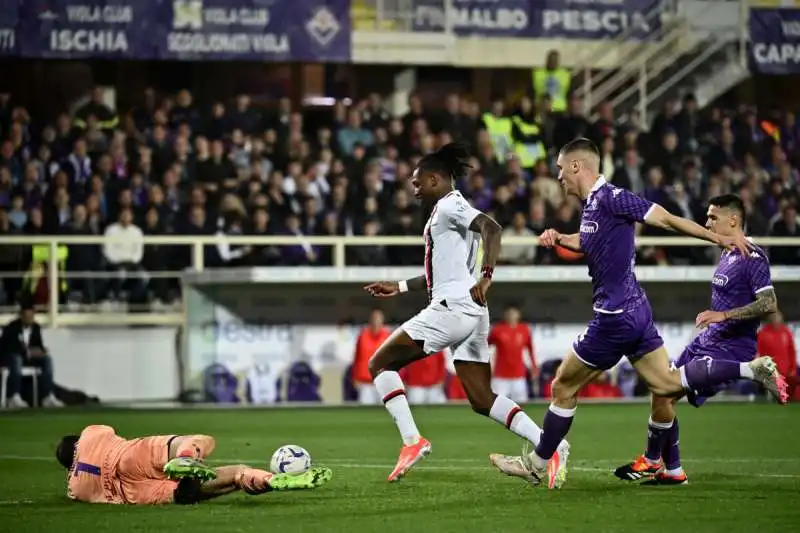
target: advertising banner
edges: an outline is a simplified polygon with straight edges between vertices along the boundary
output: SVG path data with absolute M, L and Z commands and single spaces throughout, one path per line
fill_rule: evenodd
M 319 61 L 346 61 L 350 55 L 350 0 L 237 0 L 172 0 L 162 2 L 158 19 L 165 25 L 160 28 L 166 32 L 159 36 L 158 57 L 162 59 L 221 59 Z
M 749 22 L 750 34 L 750 61 L 751 69 L 759 73 L 778 75 L 790 74 L 800 72 L 800 9 L 783 9 L 751 8 Z
M 349 370 L 353 360 L 357 337 L 365 324 L 318 325 L 285 323 L 279 324 L 265 324 L 247 323 L 225 309 L 217 306 L 212 320 L 199 326 L 200 332 L 188 346 L 184 366 L 186 387 L 198 392 L 198 401 L 222 403 L 268 405 L 286 402 L 305 402 L 340 403 L 347 400 Z M 531 324 L 536 360 L 540 367 L 548 361 L 561 360 L 569 351 L 575 339 L 585 331 L 585 324 Z M 692 323 L 661 323 L 658 327 L 671 358 L 677 359 L 685 347 L 698 332 Z M 796 342 L 800 342 L 800 323 L 791 323 Z M 449 373 L 455 371 L 447 352 Z
M 476 36 L 583 39 L 609 39 L 629 30 L 632 39 L 645 39 L 660 26 L 660 17 L 656 12 L 661 0 L 454 0 L 450 15 L 453 31 L 460 36 Z M 414 31 L 442 31 L 446 26 L 446 16 L 444 4 L 441 0 L 414 0 Z
M 316 61 L 348 61 L 350 57 L 350 0 L 133 0 L 10 0 L 0 4 L 0 54 L 42 58 L 176 59 L 187 60 Z

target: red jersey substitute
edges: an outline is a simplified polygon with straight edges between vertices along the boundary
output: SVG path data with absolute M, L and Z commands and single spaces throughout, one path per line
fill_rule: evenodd
M 757 334 L 757 349 L 759 355 L 767 355 L 773 358 L 780 373 L 784 375 L 789 386 L 789 392 L 791 399 L 799 399 L 797 384 L 797 353 L 793 334 L 790 328 L 784 324 L 766 324 Z
M 368 364 L 372 356 L 391 333 L 389 329 L 384 327 L 375 332 L 371 328 L 367 327 L 362 330 L 356 342 L 355 355 L 352 370 L 352 378 L 355 383 L 372 383 L 372 378 L 369 372 Z
M 443 384 L 446 378 L 446 362 L 444 352 L 439 352 L 419 360 L 418 360 L 403 368 L 400 373 L 404 383 L 407 387 L 430 387 Z
M 505 322 L 500 322 L 493 327 L 489 334 L 488 343 L 496 347 L 493 376 L 497 378 L 518 379 L 526 377 L 526 368 L 523 356 L 524 350 L 528 350 L 533 367 L 536 368 L 531 331 L 527 325 L 522 323 L 512 326 Z
M 767 324 L 758 332 L 757 339 L 757 349 L 759 355 L 767 355 L 773 358 L 781 374 L 785 376 L 789 376 L 796 375 L 797 369 L 797 354 L 793 334 L 790 328 L 784 324 Z

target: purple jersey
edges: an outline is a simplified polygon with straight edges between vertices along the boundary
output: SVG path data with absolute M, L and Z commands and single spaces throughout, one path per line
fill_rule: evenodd
M 750 304 L 755 300 L 758 293 L 772 288 L 769 260 L 763 250 L 756 248 L 747 257 L 743 257 L 739 251 L 724 251 L 714 273 L 712 284 L 712 296 L 711 311 L 727 311 Z M 695 340 L 696 345 L 709 349 L 722 348 L 726 351 L 734 350 L 741 351 L 752 359 L 756 352 L 756 335 L 761 319 L 755 318 L 747 320 L 728 320 L 711 325 L 700 333 Z
M 593 286 L 593 309 L 602 313 L 618 313 L 635 309 L 647 299 L 634 274 L 635 254 L 634 234 L 635 222 L 643 222 L 647 214 L 655 204 L 626 190 L 607 183 L 601 175 L 587 197 L 582 214 L 580 228 L 580 246 L 586 257 Z

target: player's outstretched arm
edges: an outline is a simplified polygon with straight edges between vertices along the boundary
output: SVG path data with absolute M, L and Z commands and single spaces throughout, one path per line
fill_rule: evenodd
M 739 249 L 743 255 L 747 256 L 752 246 L 743 235 L 727 237 L 714 233 L 691 220 L 673 215 L 657 204 L 653 204 L 651 209 L 647 213 L 644 219 L 645 223 L 651 226 L 657 227 L 710 242 L 729 249 Z
M 367 285 L 363 288 L 373 296 L 379 298 L 387 298 L 392 297 L 400 293 L 412 290 L 424 290 L 426 287 L 426 277 L 424 275 L 397 282 L 395 281 L 385 281 L 375 282 Z

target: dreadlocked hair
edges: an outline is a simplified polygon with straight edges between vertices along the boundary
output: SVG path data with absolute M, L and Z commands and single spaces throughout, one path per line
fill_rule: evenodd
M 465 176 L 468 170 L 473 167 L 468 163 L 471 156 L 468 145 L 458 142 L 453 142 L 443 146 L 438 150 L 425 156 L 419 161 L 418 168 L 423 171 L 434 172 L 449 176 L 453 180 L 457 180 Z

